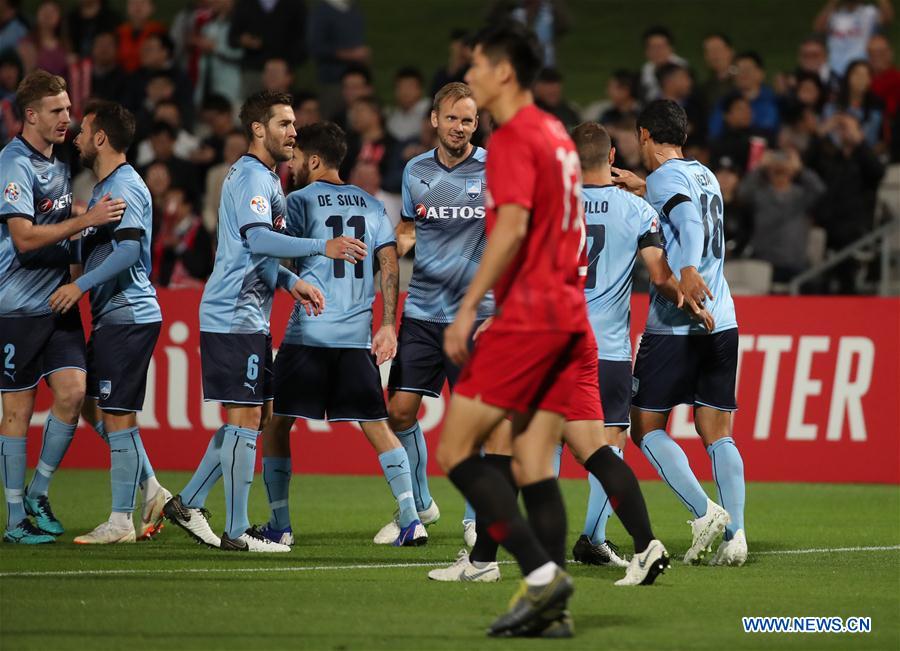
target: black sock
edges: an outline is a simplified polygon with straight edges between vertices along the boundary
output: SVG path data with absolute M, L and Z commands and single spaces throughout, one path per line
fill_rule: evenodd
M 476 511 L 476 542 L 469 555 L 470 561 L 477 562 L 494 562 L 497 558 L 498 544 L 489 534 L 487 528 L 488 524 L 482 516 Z M 508 455 L 486 454 L 483 457 L 484 462 L 495 468 L 503 477 L 513 489 L 515 495 L 519 492 L 515 483 L 511 467 L 512 457 Z
M 627 531 L 632 536 L 636 553 L 642 553 L 654 538 L 645 502 L 637 480 L 631 468 L 613 452 L 609 446 L 604 446 L 599 449 L 585 462 L 584 467 L 598 479 L 609 497 L 613 509 Z
M 522 487 L 522 494 L 531 527 L 538 539 L 553 561 L 561 567 L 565 567 L 565 550 L 567 527 L 567 522 L 565 508 L 557 480 L 555 477 L 533 483 Z
M 503 475 L 478 455 L 473 455 L 456 466 L 448 473 L 448 477 L 474 508 L 476 513 L 486 520 L 488 534 L 515 557 L 524 576 L 551 560 L 528 523 L 522 516 L 519 510 L 515 494 Z

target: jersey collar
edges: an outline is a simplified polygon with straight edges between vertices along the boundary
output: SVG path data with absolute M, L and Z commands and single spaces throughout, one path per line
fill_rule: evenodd
M 440 160 L 438 154 L 438 148 L 433 149 L 433 157 L 436 164 L 443 170 L 447 172 L 451 172 L 454 170 L 459 168 L 474 157 L 479 147 L 473 145 L 470 154 L 464 159 L 451 168 L 444 165 Z
M 20 134 L 15 136 L 29 149 L 43 160 L 53 163 L 56 161 L 55 153 L 51 155 L 50 159 L 43 154 L 34 147 Z M 55 146 L 52 150 L 55 152 Z
M 249 153 L 245 153 L 242 157 L 247 157 L 257 161 L 261 165 L 269 172 L 274 173 L 272 169 L 266 165 L 263 161 L 253 154 Z
M 614 182 L 609 184 L 598 185 L 596 184 L 586 184 L 582 185 L 582 188 L 587 189 L 599 189 L 604 188 L 615 187 Z
M 128 161 L 121 163 L 115 168 L 104 178 L 98 181 L 98 184 L 104 182 L 112 177 L 122 168 L 129 165 Z

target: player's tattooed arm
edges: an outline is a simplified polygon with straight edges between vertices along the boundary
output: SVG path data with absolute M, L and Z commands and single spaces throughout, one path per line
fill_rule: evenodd
M 10 215 L 7 219 L 7 226 L 16 249 L 22 253 L 33 251 L 63 241 L 88 228 L 119 221 L 127 208 L 123 199 L 112 199 L 110 194 L 107 194 L 83 215 L 70 218 L 58 223 L 37 225 L 27 216 Z
M 399 257 L 405 256 L 413 247 L 416 243 L 416 234 L 414 222 L 401 220 L 396 229 L 397 247 L 397 253 Z
M 395 326 L 399 293 L 399 270 L 397 250 L 393 244 L 389 244 L 378 249 L 376 253 L 381 275 L 381 287 L 383 302 L 383 311 L 382 324 L 372 341 L 372 352 L 376 358 L 376 364 L 380 365 L 394 357 L 397 349 L 397 342 Z

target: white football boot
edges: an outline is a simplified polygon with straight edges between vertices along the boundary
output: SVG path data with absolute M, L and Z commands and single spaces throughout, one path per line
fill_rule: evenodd
M 463 520 L 463 537 L 465 545 L 470 548 L 474 547 L 477 539 L 476 522 L 473 520 Z
M 392 521 L 382 527 L 373 539 L 374 544 L 386 545 L 390 545 L 394 543 L 400 534 L 401 529 L 398 521 L 399 511 L 395 511 Z M 431 505 L 423 511 L 418 512 L 418 516 L 421 523 L 427 527 L 437 523 L 440 517 L 440 512 L 435 500 L 432 500 Z
M 692 543 L 685 555 L 683 560 L 684 564 L 698 564 L 707 552 L 711 551 L 711 543 L 724 532 L 725 528 L 730 522 L 730 517 L 726 510 L 708 498 L 707 503 L 707 511 L 704 516 L 688 522 L 692 529 Z
M 477 568 L 470 560 L 466 550 L 460 550 L 456 560 L 453 564 L 445 568 L 440 568 L 429 571 L 427 576 L 432 580 L 446 582 L 498 582 L 501 577 L 498 562 L 487 563 L 484 568 Z
M 122 543 L 134 543 L 136 539 L 134 524 L 130 523 L 124 526 L 109 521 L 105 521 L 90 532 L 77 537 L 72 541 L 76 544 L 87 545 L 119 544 Z
M 746 562 L 748 554 L 748 548 L 745 534 L 743 529 L 739 529 L 735 533 L 731 540 L 721 542 L 714 556 L 710 561 L 710 565 L 742 566 Z
M 139 540 L 150 540 L 162 530 L 165 517 L 163 510 L 165 505 L 172 497 L 171 493 L 163 487 L 160 487 L 152 497 L 144 502 L 142 510 L 140 526 L 137 536 Z
M 214 548 L 220 548 L 221 540 L 213 531 L 209 525 L 208 519 L 209 515 L 206 509 L 188 507 L 182 503 L 181 495 L 176 495 L 165 503 L 163 510 L 165 517 L 173 523 L 181 528 L 196 541 Z
M 227 534 L 227 532 L 222 534 L 220 548 L 224 551 L 237 551 L 267 553 L 285 553 L 291 551 L 291 547 L 272 541 L 267 538 L 255 527 L 250 527 L 246 531 L 235 538 L 230 538 Z
M 654 538 L 642 553 L 634 555 L 628 565 L 625 577 L 615 582 L 615 586 L 651 585 L 660 574 L 670 567 L 670 561 L 668 553 L 662 543 Z

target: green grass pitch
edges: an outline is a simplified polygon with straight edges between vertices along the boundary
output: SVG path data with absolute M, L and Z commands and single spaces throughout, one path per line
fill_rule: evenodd
M 70 540 L 106 518 L 109 492 L 106 472 L 62 470 L 54 480 L 50 497 L 68 531 L 56 545 L 39 547 L 0 546 L 0 647 L 4 649 L 165 649 L 279 648 L 332 649 L 524 649 L 552 647 L 579 649 L 721 649 L 725 648 L 900 649 L 900 490 L 897 486 L 752 484 L 748 488 L 747 526 L 752 555 L 744 568 L 687 567 L 677 563 L 651 587 L 615 588 L 620 570 L 569 565 L 577 584 L 572 606 L 577 636 L 571 641 L 490 640 L 483 631 L 516 588 L 517 568 L 507 561 L 499 584 L 441 584 L 426 580 L 426 569 L 452 561 L 461 545 L 461 499 L 445 479 L 433 479 L 433 492 L 444 513 L 426 547 L 398 549 L 375 546 L 370 539 L 392 513 L 390 493 L 381 477 L 295 476 L 291 495 L 297 544 L 289 555 L 227 554 L 197 546 L 171 525 L 153 542 L 89 549 L 73 545 Z M 742 615 L 871 616 L 871 634 L 743 634 Z M 644 482 L 644 487 L 656 533 L 676 556 L 689 545 L 688 514 L 661 482 Z M 580 532 L 587 494 L 586 481 L 563 481 L 570 523 L 570 546 Z M 258 476 L 251 497 L 251 515 L 261 522 L 266 516 L 265 492 Z M 210 496 L 214 530 L 223 529 L 221 487 Z M 163 484 L 177 491 L 188 479 L 185 473 L 160 473 Z M 786 553 L 791 550 L 890 547 L 886 550 Z M 609 538 L 624 544 L 626 534 L 614 517 L 609 525 Z

